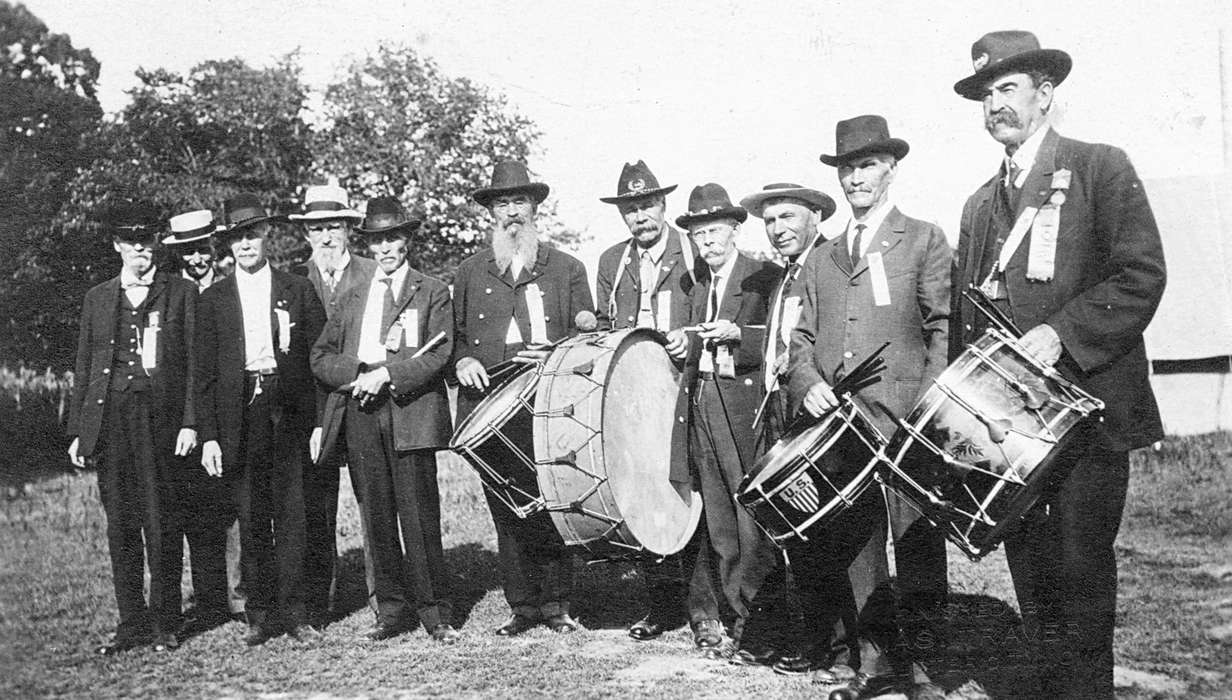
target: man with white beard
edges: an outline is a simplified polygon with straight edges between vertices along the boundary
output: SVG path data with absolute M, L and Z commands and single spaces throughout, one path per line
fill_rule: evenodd
M 491 383 L 488 372 L 494 365 L 510 360 L 532 361 L 547 356 L 543 346 L 578 333 L 578 315 L 590 317 L 593 329 L 593 305 L 584 265 L 573 257 L 540 242 L 534 216 L 549 190 L 546 184 L 531 181 L 524 163 L 507 161 L 496 164 L 490 186 L 473 192 L 474 201 L 490 210 L 495 223 L 491 236 L 491 248 L 479 251 L 462 262 L 454 279 L 454 368 L 459 385 L 457 424 L 487 396 Z M 542 511 L 520 520 L 499 498 L 484 490 L 498 536 L 499 561 L 506 597 L 513 615 L 495 632 L 501 636 L 516 636 L 544 621 L 556 633 L 576 631 L 578 624 L 568 613 L 573 577 L 571 557 L 547 513 Z M 497 470 L 525 468 L 521 465 L 497 465 Z M 533 455 L 527 434 L 523 452 Z

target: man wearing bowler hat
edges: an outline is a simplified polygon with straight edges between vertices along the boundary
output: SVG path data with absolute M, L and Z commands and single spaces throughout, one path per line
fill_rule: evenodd
M 985 130 L 1005 149 L 999 171 L 967 200 L 963 213 L 955 268 L 950 356 L 954 358 L 990 324 L 960 292 L 974 285 L 1023 332 L 1020 343 L 1039 360 L 1104 402 L 1103 415 L 1074 429 L 1077 435 L 1057 457 L 1047 490 L 1021 524 L 1006 537 L 1006 556 L 1036 660 L 1041 688 L 1028 694 L 1051 697 L 1112 698 L 1117 571 L 1114 544 L 1122 514 L 1128 479 L 1128 452 L 1163 438 L 1162 427 L 1150 384 L 1142 334 L 1162 297 L 1166 275 L 1159 234 L 1142 183 L 1125 153 L 1119 148 L 1061 137 L 1048 123 L 1056 89 L 1069 74 L 1073 61 L 1064 51 L 1043 48 L 1030 31 L 1000 31 L 988 33 L 971 46 L 974 72 L 953 86 L 961 97 L 982 103 Z
M 461 262 L 454 281 L 454 372 L 460 385 L 457 418 L 460 423 L 486 396 L 491 385 L 490 368 L 514 359 L 531 362 L 547 357 L 543 346 L 596 327 L 590 290 L 583 265 L 573 257 L 540 242 L 534 215 L 549 191 L 547 184 L 531 181 L 525 163 L 506 161 L 495 164 L 490 186 L 472 192 L 474 201 L 489 209 L 494 221 L 490 246 Z M 513 614 L 495 632 L 501 636 L 516 636 L 544 621 L 556 633 L 574 632 L 579 624 L 568 614 L 573 581 L 572 558 L 547 513 L 542 511 L 520 520 L 499 498 L 484 490 L 498 536 L 498 553 L 505 594 Z M 521 448 L 528 453 L 533 452 L 529 442 Z M 509 469 L 524 468 L 519 465 L 501 465 Z
M 836 168 L 839 182 L 853 211 L 842 236 L 822 244 L 803 269 L 800 321 L 791 336 L 789 396 L 794 407 L 817 417 L 838 403 L 830 387 L 887 341 L 879 381 L 851 397 L 887 440 L 946 363 L 952 252 L 940 227 L 904 215 L 893 202 L 889 189 L 910 146 L 905 141 L 891 136 L 884 117 L 864 114 L 836 124 L 836 154 L 819 156 L 822 163 Z M 790 554 L 793 563 L 813 570 L 800 589 L 815 644 L 787 673 L 820 664 L 814 680 L 876 684 L 908 671 L 906 658 L 887 658 L 900 635 L 894 598 L 889 586 L 885 547 L 887 505 L 880 489 L 872 488 L 843 513 L 841 524 Z M 934 607 L 944 603 L 946 587 L 945 548 L 940 532 L 893 496 L 889 504 L 899 590 L 913 608 L 924 598 Z M 827 637 L 837 617 L 842 619 L 852 662 L 824 671 Z M 860 671 L 860 677 L 852 681 L 848 668 Z M 926 682 L 922 673 L 914 673 L 914 682 Z
M 602 330 L 639 327 L 656 329 L 663 333 L 686 325 L 690 309 L 690 296 L 696 281 L 695 250 L 685 233 L 671 226 L 666 219 L 666 195 L 676 190 L 676 185 L 662 187 L 643 160 L 622 167 L 615 196 L 599 198 L 603 202 L 616 206 L 631 236 L 607 249 L 600 257 L 597 274 L 598 323 Z M 721 643 L 718 606 L 705 552 L 709 549 L 703 526 L 681 552 L 659 561 L 641 564 L 648 586 L 649 613 L 629 628 L 629 636 L 640 641 L 654 639 L 685 622 L 685 614 L 693 630 L 696 645 L 702 648 Z M 688 459 L 683 450 L 672 458 Z
M 396 636 L 418 621 L 437 642 L 453 643 L 459 635 L 451 625 L 451 607 L 446 597 L 447 577 L 441 540 L 435 449 L 447 445 L 452 431 L 444 377 L 453 348 L 453 316 L 448 287 L 412 268 L 407 261 L 411 235 L 421 222 L 407 218 L 396 198 L 378 197 L 369 202 L 361 230 L 379 267 L 368 284 L 358 286 L 346 297 L 312 350 L 312 368 L 319 381 L 331 390 L 323 409 L 322 463 L 327 461 L 345 424 L 348 460 L 360 477 L 362 519 L 372 551 L 367 558 L 379 619 L 366 638 L 377 641 Z
M 181 571 L 183 564 L 184 541 L 187 540 L 190 552 L 192 587 L 191 607 L 181 634 L 186 636 L 212 628 L 229 621 L 229 594 L 227 562 L 228 529 L 236 520 L 233 495 L 228 483 L 211 477 L 201 468 L 199 457 L 196 453 L 182 458 L 183 462 L 169 473 L 163 510 L 164 528 L 164 566 L 167 571 Z M 162 241 L 164 248 L 178 264 L 182 278 L 190 282 L 199 293 L 208 288 L 215 279 L 211 238 L 215 230 L 214 218 L 210 210 L 194 210 L 171 217 L 168 222 L 169 234 Z M 167 590 L 171 607 L 178 610 L 181 603 L 181 595 L 178 583 Z M 238 610 L 242 611 L 242 587 L 239 592 Z M 238 559 L 238 525 L 236 525 L 237 544 L 234 555 Z
M 308 467 L 308 442 L 317 419 L 316 390 L 307 355 L 325 324 L 325 310 L 306 278 L 273 269 L 265 255 L 271 218 L 255 195 L 240 194 L 223 203 L 224 226 L 219 236 L 235 258 L 235 274 L 210 287 L 200 298 L 196 340 L 197 353 L 196 392 L 203 465 L 211 476 L 236 480 L 248 622 L 247 645 L 258 645 L 284 630 L 301 640 L 319 639 L 320 633 L 308 623 L 304 586 L 305 517 L 304 470 Z
M 675 219 L 678 226 L 686 229 L 705 263 L 691 297 L 690 323 L 699 329 L 695 335 L 679 328 L 669 332 L 668 352 L 686 362 L 681 412 L 688 415 L 690 451 L 698 472 L 711 551 L 707 553 L 717 569 L 722 594 L 732 614 L 730 632 L 734 644 L 708 650 L 706 654 L 731 659 L 738 651 L 765 647 L 766 636 L 745 628 L 764 578 L 776 567 L 777 551 L 746 510 L 736 505 L 734 496 L 754 460 L 756 439 L 751 425 L 761 397 L 760 371 L 767 304 L 779 273 L 777 266 L 741 255 L 734 244 L 739 225 L 748 217 L 745 208 L 732 204 L 726 190 L 716 183 L 695 187 L 690 195 L 687 213 Z
M 312 251 L 310 261 L 293 271 L 307 277 L 325 308 L 327 319 L 332 318 L 353 289 L 367 284 L 377 266 L 371 259 L 351 255 L 349 246 L 354 224 L 364 217 L 351 207 L 346 191 L 336 185 L 318 185 L 305 188 L 303 211 L 286 218 L 302 225 Z M 346 454 L 345 446 L 334 452 L 329 461 L 322 461 L 305 473 L 306 540 L 305 563 L 306 603 L 311 621 L 320 625 L 329 618 L 336 565 L 336 522 L 340 470 Z M 310 455 L 316 461 L 322 436 L 318 429 L 312 435 Z M 358 473 L 352 470 L 352 484 L 358 495 Z M 372 582 L 368 580 L 368 588 L 371 604 Z M 365 539 L 365 553 L 372 550 Z
M 193 398 L 188 386 L 192 380 L 194 319 L 196 296 L 192 283 L 154 267 L 154 251 L 161 222 L 152 206 L 140 201 L 121 201 L 102 217 L 121 263 L 119 275 L 89 290 L 83 302 L 73 390 L 66 433 L 72 438 L 68 451 L 72 465 L 82 469 L 88 460 L 96 460 L 99 492 L 107 522 L 107 537 L 119 622 L 111 639 L 94 651 L 109 656 L 152 641 L 156 650 L 165 651 L 178 647 L 180 569 L 165 568 L 164 502 L 181 470 L 193 468 L 179 459 L 194 450 L 197 440 Z M 143 592 L 145 566 L 150 572 L 149 601 Z

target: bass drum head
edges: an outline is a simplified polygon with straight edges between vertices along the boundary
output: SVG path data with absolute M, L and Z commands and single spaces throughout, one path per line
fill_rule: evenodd
M 605 389 L 602 428 L 603 451 L 611 489 L 626 525 L 640 544 L 653 553 L 664 556 L 680 551 L 693 535 L 701 514 L 701 499 L 689 483 L 679 488 L 669 480 L 673 428 L 677 425 L 675 410 L 679 390 L 678 374 L 665 350 L 651 332 L 630 334 L 619 346 L 609 371 Z
M 538 378 L 538 374 L 529 364 L 527 369 L 518 374 L 481 401 L 458 427 L 449 443 L 451 448 L 470 443 L 476 438 L 490 434 L 492 430 L 504 424 L 521 406 L 519 399 L 527 397 Z

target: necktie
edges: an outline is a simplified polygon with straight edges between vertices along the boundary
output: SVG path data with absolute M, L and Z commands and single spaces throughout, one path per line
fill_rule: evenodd
M 326 281 L 328 289 L 331 295 L 336 291 L 336 287 L 340 274 L 339 270 L 330 268 L 327 273 L 327 277 Z
M 776 311 L 776 327 L 774 335 L 775 347 L 775 358 L 786 352 L 786 344 L 783 339 L 784 330 L 791 331 L 783 328 L 783 316 L 786 306 L 786 301 L 790 294 L 792 286 L 800 270 L 800 264 L 794 262 L 788 264 L 779 297 L 778 307 Z
M 1006 175 L 1005 184 L 1008 191 L 1012 191 L 1017 189 L 1017 181 L 1018 177 L 1021 172 L 1021 168 L 1012 158 L 1006 159 Z
M 855 227 L 856 232 L 852 242 L 852 246 L 850 255 L 851 263 L 851 267 L 854 272 L 861 258 L 862 234 L 866 227 L 864 224 L 857 224 Z
M 383 297 L 381 330 L 383 334 L 387 334 L 394 321 L 395 317 L 396 304 L 392 287 L 392 278 L 385 277 L 378 280 L 386 286 Z
M 639 285 L 640 293 L 639 298 L 638 325 L 645 327 L 655 327 L 652 296 L 654 288 L 657 281 L 657 270 L 648 250 L 640 253 L 640 272 Z
M 709 309 L 707 317 L 707 322 L 712 322 L 716 320 L 719 312 L 719 305 L 718 290 L 721 277 L 716 274 L 712 279 L 711 283 L 709 301 Z

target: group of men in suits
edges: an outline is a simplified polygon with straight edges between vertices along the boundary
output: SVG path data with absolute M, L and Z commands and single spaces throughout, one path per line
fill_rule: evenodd
M 540 241 L 535 213 L 550 191 L 517 162 L 501 162 L 473 199 L 492 214 L 491 245 L 460 264 L 452 290 L 408 266 L 416 223 L 390 198 L 375 198 L 363 216 L 337 188 L 311 188 L 299 216 L 315 252 L 302 277 L 270 269 L 264 249 L 271 218 L 251 194 L 228 200 L 217 237 L 235 258 L 235 274 L 196 295 L 195 253 L 186 253 L 183 279 L 154 270 L 151 227 L 131 210 L 111 229 L 123 269 L 86 296 L 70 425 L 72 460 L 97 457 L 121 621 L 107 653 L 132 646 L 151 631 L 161 648 L 175 647 L 180 540 L 194 519 L 166 527 L 163 507 L 216 476 L 231 479 L 238 523 L 250 644 L 283 630 L 308 639 L 332 580 L 339 467 L 347 463 L 360 505 L 369 596 L 378 622 L 367 636 L 384 640 L 420 623 L 438 642 L 453 642 L 433 455 L 453 431 L 444 383 L 457 380 L 459 423 L 486 398 L 510 364 L 542 362 L 554 343 L 583 331 L 654 328 L 681 369 L 679 420 L 665 468 L 687 471 L 703 499 L 704 521 L 680 554 L 642 563 L 651 607 L 628 634 L 644 641 L 689 622 L 696 646 L 709 656 L 811 677 L 848 698 L 898 685 L 917 697 L 940 697 L 913 653 L 911 619 L 945 604 L 946 551 L 941 533 L 891 494 L 869 488 L 834 520 L 780 551 L 733 497 L 755 461 L 800 416 L 822 417 L 850 399 L 887 438 L 938 376 L 988 325 L 960 293 L 974 284 L 1023 331 L 1022 347 L 1105 402 L 1106 412 L 1063 451 L 1044 498 L 1005 539 L 1010 568 L 1036 657 L 1040 690 L 1059 697 L 1110 697 L 1116 586 L 1114 540 L 1125 499 L 1129 450 L 1159 439 L 1162 430 L 1147 378 L 1142 333 L 1162 294 L 1165 275 L 1158 233 L 1139 179 L 1121 150 L 1062 138 L 1047 124 L 1055 87 L 1069 74 L 1071 58 L 1022 31 L 988 33 L 972 46 L 973 74 L 954 85 L 958 95 L 983 102 L 985 127 L 1007 153 L 1001 171 L 972 196 L 964 209 L 956 254 L 937 226 L 905 215 L 889 193 L 909 146 L 876 114 L 838 122 L 835 153 L 819 159 L 834 169 L 851 214 L 841 236 L 823 241 L 817 227 L 838 210 L 833 199 L 815 187 L 773 183 L 735 203 L 718 183 L 696 186 L 674 228 L 666 219 L 666 187 L 642 161 L 624 166 L 611 198 L 631 236 L 602 253 L 597 272 L 597 313 L 582 263 Z M 495 634 L 514 637 L 542 623 L 560 634 L 574 631 L 572 558 L 546 512 L 522 518 L 488 493 L 509 616 Z M 197 604 L 224 610 L 225 516 L 208 536 L 189 536 L 197 584 L 197 547 L 206 552 Z M 780 264 L 750 258 L 736 249 L 737 231 L 751 214 L 760 219 Z M 881 380 L 849 396 L 835 396 L 834 386 L 885 342 Z M 358 228 L 374 261 L 349 254 L 346 239 Z M 152 580 L 148 607 L 141 594 L 142 533 Z M 886 545 L 893 537 L 897 586 L 891 588 Z M 183 459 L 200 443 L 200 467 Z

